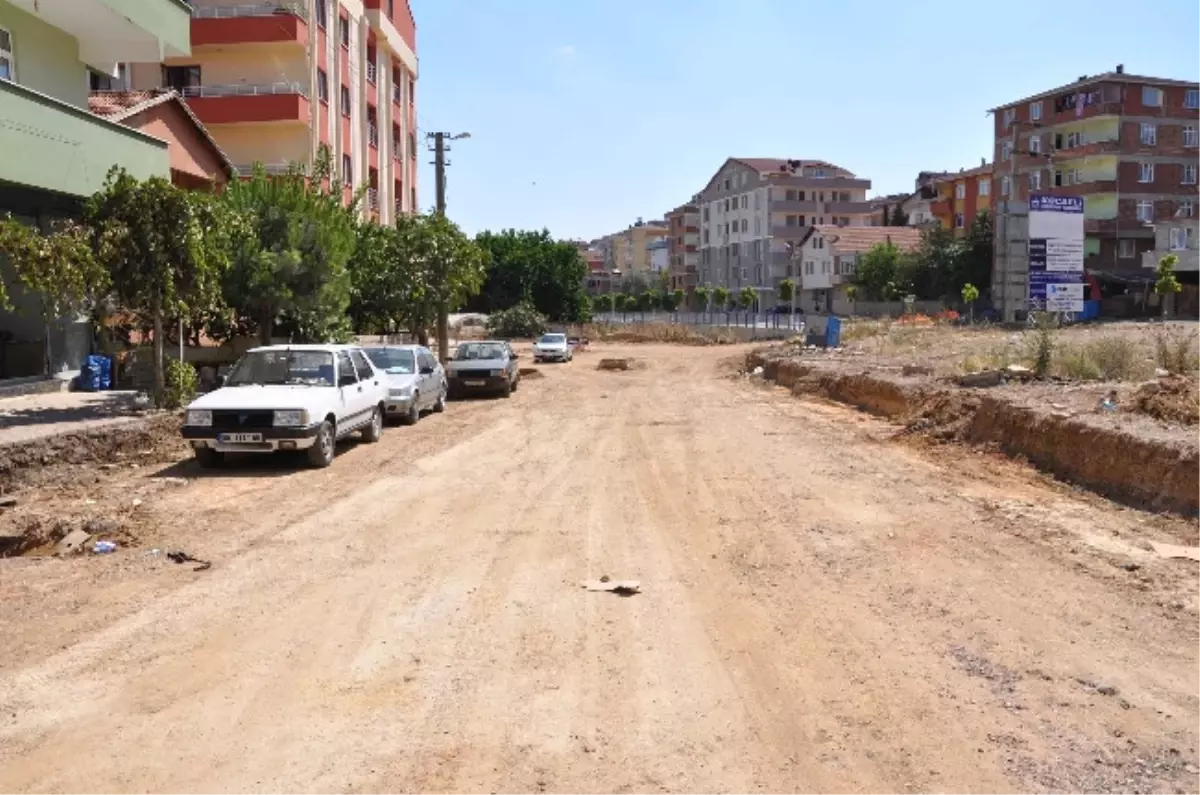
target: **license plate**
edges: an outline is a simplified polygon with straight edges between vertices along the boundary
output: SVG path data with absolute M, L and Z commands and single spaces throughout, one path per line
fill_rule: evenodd
M 261 443 L 263 438 L 261 433 L 225 433 L 218 436 L 219 441 L 225 443 Z
M 467 386 L 471 386 L 476 387 L 483 386 L 487 383 L 483 380 L 464 380 L 464 384 Z

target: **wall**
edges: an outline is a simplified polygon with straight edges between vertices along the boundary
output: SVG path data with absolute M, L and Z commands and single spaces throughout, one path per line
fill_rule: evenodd
M 15 65 L 15 82 L 80 108 L 87 109 L 88 84 L 86 67 L 79 59 L 79 46 L 75 38 L 2 0 L 0 0 L 0 26 L 5 28 L 12 34 Z
M 205 139 L 180 105 L 176 102 L 167 102 L 155 106 L 135 116 L 123 120 L 122 124 L 168 141 L 168 156 L 171 170 L 196 177 L 215 181 L 222 184 L 228 180 L 220 160 L 209 141 Z
M 233 164 L 240 166 L 252 164 L 255 160 L 270 164 L 295 162 L 307 164 L 309 154 L 310 134 L 309 129 L 300 125 L 243 124 L 239 125 L 222 125 L 210 130 Z

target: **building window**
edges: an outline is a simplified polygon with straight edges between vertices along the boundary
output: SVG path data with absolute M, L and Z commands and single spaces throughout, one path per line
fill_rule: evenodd
M 1011 141 L 1007 141 L 1002 142 L 1001 155 L 1002 160 L 1007 160 L 1011 159 L 1013 147 Z
M 708 207 L 703 208 L 703 221 L 707 223 L 710 219 L 710 212 Z
M 163 66 L 163 86 L 186 94 L 187 89 L 201 86 L 201 69 L 199 65 L 193 66 Z
M 1187 89 L 1185 92 L 1184 107 L 1188 109 L 1196 109 L 1200 108 L 1200 90 L 1196 89 Z
M 1176 217 L 1192 217 L 1194 212 L 1194 203 L 1190 200 L 1182 200 L 1179 204 L 1176 213 Z
M 1156 125 L 1152 123 L 1141 123 L 1140 128 L 1140 144 L 1152 146 L 1156 144 Z
M 316 0 L 315 16 L 318 26 L 323 29 L 327 27 L 328 11 L 327 0 Z
M 1139 166 L 1139 177 L 1138 181 L 1141 183 L 1150 183 L 1154 181 L 1154 163 L 1141 163 Z
M 1154 217 L 1154 205 L 1152 201 L 1147 200 L 1137 201 L 1136 208 L 1136 216 L 1137 220 L 1145 222 L 1153 221 Z
M 1069 132 L 1066 137 L 1066 144 L 1065 148 L 1070 149 L 1083 145 L 1083 137 L 1081 132 Z
M 387 0 L 387 15 L 390 20 L 394 17 L 394 0 Z
M 1003 120 L 1004 118 L 1004 127 L 1007 128 L 1011 127 L 1016 117 L 1016 112 L 1015 108 L 1009 108 L 1004 110 Z
M 742 195 L 740 202 L 741 209 L 747 209 L 748 205 L 748 195 Z
M 1198 134 L 1197 127 L 1193 125 L 1184 125 L 1182 132 L 1183 145 L 1186 147 L 1196 147 L 1198 144 Z
M 727 191 L 731 189 L 731 180 L 729 179 L 725 179 L 723 183 L 723 188 Z
M 964 228 L 964 217 L 963 213 L 954 213 L 954 228 L 959 229 Z
M 757 235 L 761 234 L 761 219 L 757 217 L 754 220 L 754 234 Z
M 1186 228 L 1173 227 L 1169 229 L 1169 249 L 1173 251 L 1179 251 L 1187 248 L 1188 237 Z
M 350 39 L 350 25 L 349 18 L 343 15 L 339 15 L 339 29 L 341 44 L 343 48 L 349 49 Z
M 1042 101 L 1035 102 L 1031 103 L 1030 102 L 1029 111 L 1030 120 L 1036 122 L 1041 120 L 1042 116 Z
M 966 190 L 966 186 L 964 182 L 960 182 L 955 185 L 955 198 L 960 200 L 965 198 Z
M 1042 140 L 1040 135 L 1033 135 L 1029 141 L 1029 150 L 1030 154 L 1040 155 L 1042 150 L 1041 144 Z
M 101 73 L 91 69 L 87 69 L 89 91 L 123 91 L 126 87 L 126 65 L 122 62 L 118 67 L 116 76 Z M 5 57 L 0 54 L 0 61 Z M 4 35 L 0 33 L 0 39 Z
M 1130 259 L 1136 256 L 1135 240 L 1131 239 L 1118 239 L 1118 258 L 1125 259 Z
M 1042 187 L 1042 179 L 1041 181 L 1042 174 L 1040 170 L 1029 173 L 1029 186 L 1030 190 L 1040 190 Z
M 1144 86 L 1142 89 L 1142 104 L 1147 107 L 1161 107 L 1163 103 L 1163 93 L 1161 89 L 1150 86 Z
M 318 68 L 317 73 L 317 96 L 320 101 L 327 104 L 328 100 L 328 82 L 327 73 L 323 70 Z
M 748 219 L 741 219 L 741 232 L 745 234 L 748 230 Z
M 11 32 L 8 29 L 0 28 L 0 79 L 9 80 L 15 80 L 15 60 L 13 54 L 13 44 Z
M 730 203 L 729 199 L 725 199 L 723 203 L 723 212 L 729 212 L 730 208 Z
M 978 183 L 978 195 L 982 197 L 990 195 L 991 179 L 980 179 Z
M 342 156 L 342 181 L 344 186 L 351 186 L 353 181 L 352 164 L 352 160 L 350 155 L 346 154 Z
M 349 118 L 351 114 L 350 108 L 351 96 L 349 87 L 345 85 L 341 85 L 340 90 L 340 112 L 343 117 Z
M 1001 178 L 1001 195 L 1007 197 L 1010 195 L 1011 190 L 1010 179 L 1007 175 Z
M 1187 185 L 1197 184 L 1197 164 L 1184 164 L 1183 169 L 1181 183 Z

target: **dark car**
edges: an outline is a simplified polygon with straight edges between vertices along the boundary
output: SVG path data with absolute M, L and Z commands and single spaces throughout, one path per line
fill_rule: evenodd
M 497 394 L 507 397 L 519 387 L 520 375 L 517 363 L 518 356 L 506 341 L 474 341 L 460 343 L 454 357 L 447 365 L 446 372 L 450 397 L 459 397 L 473 393 L 484 393 Z

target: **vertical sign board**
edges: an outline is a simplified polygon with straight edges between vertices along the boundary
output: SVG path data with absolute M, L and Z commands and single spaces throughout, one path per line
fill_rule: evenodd
M 1069 312 L 1082 312 L 1084 301 L 1084 197 L 1034 194 L 1029 199 L 1029 305 L 1030 311 Z

